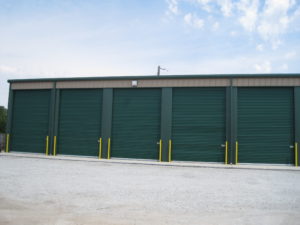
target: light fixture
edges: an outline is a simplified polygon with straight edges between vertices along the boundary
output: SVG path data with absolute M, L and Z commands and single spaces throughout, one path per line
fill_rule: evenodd
M 132 87 L 137 87 L 138 83 L 137 80 L 132 80 Z

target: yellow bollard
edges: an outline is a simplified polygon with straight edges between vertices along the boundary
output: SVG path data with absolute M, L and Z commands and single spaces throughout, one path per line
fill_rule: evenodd
M 159 145 L 159 160 L 161 163 L 162 159 L 162 141 L 160 138 Z
M 7 134 L 6 139 L 6 153 L 10 152 L 9 151 L 9 140 L 10 136 L 11 135 Z
M 228 163 L 228 141 L 226 141 L 225 144 L 225 165 L 229 164 Z
M 298 167 L 298 144 L 296 141 L 295 146 L 295 166 Z
M 101 159 L 102 157 L 102 138 L 100 138 L 99 141 L 99 154 L 98 158 Z
M 172 147 L 171 149 L 172 143 L 171 139 L 170 141 L 169 139 L 169 162 L 171 162 L 171 155 Z
M 46 156 L 48 156 L 49 148 L 49 136 L 46 136 Z
M 111 142 L 109 137 L 108 140 L 108 152 L 107 159 L 110 159 L 110 146 Z
M 57 140 L 55 139 L 57 139 L 55 135 L 54 137 L 54 141 L 53 152 L 53 156 L 56 156 L 56 144 Z
M 238 164 L 238 141 L 236 141 L 236 153 L 235 164 Z

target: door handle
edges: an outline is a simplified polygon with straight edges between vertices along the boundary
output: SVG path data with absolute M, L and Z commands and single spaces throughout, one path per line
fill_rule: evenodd
M 227 146 L 225 144 L 221 144 L 221 148 L 222 146 L 223 148 Z
M 295 147 L 292 145 L 290 145 L 289 148 L 292 149 Z

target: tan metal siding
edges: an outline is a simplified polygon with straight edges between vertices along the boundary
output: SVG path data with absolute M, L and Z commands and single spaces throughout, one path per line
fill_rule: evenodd
M 155 80 L 157 79 L 153 79 L 151 80 L 139 80 L 138 83 L 138 87 L 219 87 L 228 86 L 230 83 L 229 79 L 161 79 Z
M 11 84 L 11 88 L 14 90 L 18 90 L 35 89 L 51 89 L 53 86 L 53 82 L 26 82 L 22 83 L 13 83 Z
M 230 86 L 230 78 L 212 78 L 172 79 L 144 79 L 140 80 L 136 79 L 138 83 L 137 88 L 143 88 L 166 87 L 223 87 Z M 56 87 L 60 89 L 85 88 L 132 88 L 132 80 L 92 80 L 70 81 L 57 81 Z M 244 87 L 251 87 L 294 86 L 300 86 L 300 78 L 290 78 L 232 78 L 233 86 Z M 11 85 L 13 90 L 32 89 L 52 89 L 54 82 L 18 82 Z
M 158 87 L 219 87 L 228 86 L 230 83 L 228 79 L 160 79 L 158 80 L 154 79 L 149 80 L 137 80 L 138 83 L 137 88 Z M 63 81 L 57 82 L 56 87 L 61 89 L 66 88 L 128 88 L 132 87 L 131 80 L 108 80 L 106 81 Z
M 56 87 L 61 89 L 76 88 L 115 88 L 126 88 L 131 87 L 131 80 L 110 80 L 98 81 L 94 81 L 90 80 L 92 81 L 58 81 Z
M 257 87 L 262 86 L 299 86 L 300 84 L 300 78 L 236 78 L 234 79 L 233 80 L 233 86 L 240 86 L 242 87 L 253 86 Z

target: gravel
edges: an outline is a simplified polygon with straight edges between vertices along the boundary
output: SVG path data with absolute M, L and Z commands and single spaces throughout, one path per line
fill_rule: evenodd
M 300 224 L 300 171 L 285 171 L 209 168 L 204 168 L 134 164 L 124 164 L 82 161 L 56 160 L 18 157 L 0 156 L 0 224 L 29 225 L 35 224 L 80 225 L 106 224 L 111 225 L 151 224 L 216 225 L 253 224 L 257 225 L 280 224 L 285 225 L 294 224 Z

